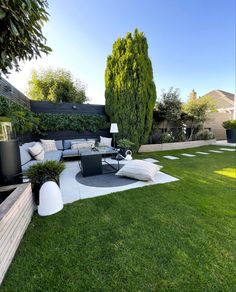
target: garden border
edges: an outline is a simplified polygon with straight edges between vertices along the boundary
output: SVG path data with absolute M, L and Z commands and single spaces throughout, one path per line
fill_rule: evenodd
M 138 152 L 140 153 L 149 152 L 161 151 L 172 150 L 185 149 L 199 147 L 203 146 L 212 145 L 216 143 L 216 140 L 214 139 L 210 139 L 212 140 L 201 140 L 195 141 L 179 142 L 171 143 L 153 144 L 149 144 L 141 145 Z

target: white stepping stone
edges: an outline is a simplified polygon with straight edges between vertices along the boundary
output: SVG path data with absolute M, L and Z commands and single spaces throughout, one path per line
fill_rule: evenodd
M 196 152 L 196 153 L 204 155 L 209 155 L 209 153 L 203 152 Z
M 209 152 L 216 153 L 223 153 L 223 151 L 213 150 L 209 150 Z
M 147 161 L 153 163 L 160 162 L 158 160 L 150 158 L 147 158 L 142 160 Z
M 183 153 L 183 154 L 180 155 L 188 157 L 193 157 L 197 155 Z
M 178 157 L 172 156 L 162 156 L 167 159 L 173 160 L 180 159 Z
M 236 151 L 236 149 L 228 148 L 220 148 L 220 150 L 229 151 Z

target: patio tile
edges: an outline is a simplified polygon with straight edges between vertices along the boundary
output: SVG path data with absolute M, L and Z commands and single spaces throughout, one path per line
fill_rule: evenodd
M 60 177 L 60 183 L 62 194 L 63 202 L 64 204 L 71 203 L 78 200 L 82 199 L 91 198 L 104 195 L 110 194 L 114 192 L 118 192 L 130 189 L 142 187 L 150 185 L 159 184 L 169 183 L 171 182 L 178 181 L 178 179 L 174 177 L 159 171 L 154 178 L 154 180 L 148 182 L 138 181 L 132 184 L 123 186 L 115 187 L 93 187 L 84 185 L 78 182 L 75 177 L 80 170 L 78 162 L 70 162 L 69 164 L 65 163 L 66 168 L 63 172 Z M 121 164 L 125 164 L 126 162 L 122 160 Z
M 180 158 L 173 156 L 163 156 L 163 158 L 170 159 L 171 160 L 175 160 Z
M 142 160 L 147 161 L 153 163 L 160 162 L 158 160 L 150 158 L 147 158 Z
M 196 152 L 197 154 L 208 155 L 211 153 L 201 152 Z
M 209 152 L 216 153 L 223 153 L 223 151 L 213 150 L 209 150 Z
M 236 151 L 236 149 L 228 148 L 220 148 L 220 150 L 227 151 Z
M 180 155 L 188 157 L 193 157 L 197 155 L 183 153 L 183 154 Z

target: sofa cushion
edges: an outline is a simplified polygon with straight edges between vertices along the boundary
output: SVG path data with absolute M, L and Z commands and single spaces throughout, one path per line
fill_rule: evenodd
M 28 148 L 23 145 L 19 147 L 20 151 L 21 163 L 21 165 L 25 165 L 28 162 L 32 160 L 32 156 L 30 154 L 28 150 Z
M 45 153 L 43 148 L 41 144 L 42 143 L 36 142 L 33 146 L 28 148 L 30 153 L 33 157 L 36 160 L 40 160 L 40 161 L 44 160 L 44 153 Z
M 63 157 L 76 156 L 80 155 L 79 154 L 78 150 L 76 149 L 67 149 L 63 151 Z
M 94 147 L 95 147 L 95 143 L 92 141 L 84 141 L 83 143 L 81 142 L 76 142 L 72 141 L 71 144 L 71 149 L 77 149 L 77 150 L 86 148 L 90 149 Z
M 100 136 L 100 145 L 102 145 L 106 146 L 111 147 L 112 138 L 109 138 Z
M 136 179 L 138 180 L 145 181 L 153 180 L 153 179 L 156 174 L 160 169 L 160 166 L 154 164 L 150 162 L 141 160 L 131 160 L 133 161 L 128 161 L 116 174 L 116 175 L 121 176 L 123 176 Z
M 45 161 L 52 160 L 59 161 L 61 160 L 62 152 L 63 151 L 47 151 L 49 152 L 45 152 L 44 162 Z
M 64 149 L 63 147 L 64 150 L 69 149 L 71 149 L 71 142 L 75 142 L 82 143 L 86 142 L 86 139 L 71 139 L 69 140 L 63 140 L 63 145 Z
M 26 172 L 24 171 L 28 170 L 29 167 L 33 165 L 38 163 L 42 163 L 42 161 L 36 160 L 32 160 L 26 163 L 27 164 L 22 165 L 22 172 Z
M 61 140 L 56 140 L 55 143 L 58 151 L 59 150 L 63 150 L 63 141 Z
M 55 140 L 46 140 L 42 139 L 40 140 L 41 142 L 45 152 L 52 151 L 57 151 L 57 149 L 56 145 Z

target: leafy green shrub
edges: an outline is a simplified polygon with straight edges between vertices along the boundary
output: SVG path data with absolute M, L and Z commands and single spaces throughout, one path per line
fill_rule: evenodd
M 49 181 L 57 181 L 61 173 L 65 168 L 64 164 L 60 162 L 50 160 L 45 162 L 35 164 L 29 167 L 25 174 L 30 180 L 33 185 L 42 185 L 44 182 Z
M 127 139 L 121 139 L 119 140 L 118 141 L 118 142 L 117 146 L 121 148 L 130 148 L 135 145 L 134 144 L 134 143 Z
M 223 124 L 222 124 L 225 129 L 236 129 L 236 120 L 226 120 L 228 121 L 224 121 Z
M 170 131 L 166 131 L 168 132 L 163 133 L 160 138 L 160 142 L 163 143 L 172 143 L 176 140 L 175 139 L 172 132 Z
M 74 130 L 82 132 L 87 131 L 96 132 L 100 129 L 104 129 L 109 127 L 109 125 L 105 117 L 104 116 L 86 115 L 64 114 L 49 114 L 42 113 L 38 114 L 34 114 L 39 120 L 39 132 L 53 131 Z
M 214 133 L 209 131 L 210 130 L 201 130 L 203 131 L 199 131 L 195 136 L 195 140 L 208 140 L 213 139 L 215 138 Z
M 38 125 L 39 121 L 37 117 L 36 118 L 33 112 L 32 112 L 27 108 L 12 101 L 7 100 L 4 96 L 0 96 L 0 115 L 6 116 L 7 117 L 11 120 L 13 128 L 16 133 L 21 134 L 28 132 L 38 132 Z

